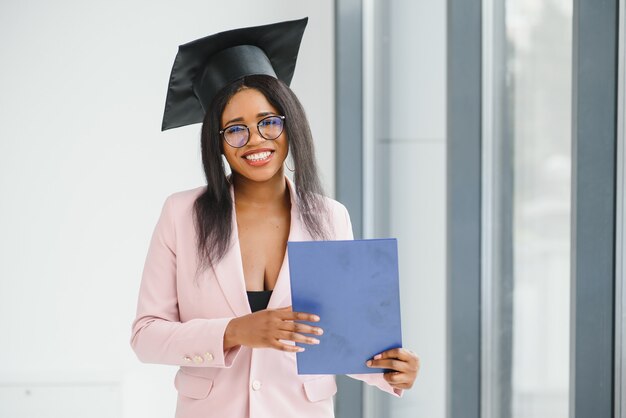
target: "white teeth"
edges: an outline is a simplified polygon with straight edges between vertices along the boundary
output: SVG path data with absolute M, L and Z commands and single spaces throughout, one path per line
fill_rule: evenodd
M 264 151 L 266 152 L 263 152 L 252 154 L 245 156 L 246 159 L 254 161 L 257 161 L 266 159 L 272 153 L 268 151 Z

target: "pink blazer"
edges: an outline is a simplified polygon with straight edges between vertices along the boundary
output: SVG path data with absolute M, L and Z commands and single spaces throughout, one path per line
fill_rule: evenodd
M 191 209 L 196 198 L 206 187 L 202 187 L 174 193 L 167 197 L 152 236 L 141 280 L 136 317 L 132 324 L 131 346 L 141 362 L 180 366 L 174 380 L 174 385 L 178 392 L 176 418 L 274 418 L 278 417 L 325 418 L 333 417 L 333 396 L 337 390 L 334 375 L 297 375 L 296 355 L 273 349 L 257 349 L 241 346 L 224 351 L 223 338 L 226 326 L 232 318 L 251 313 L 246 293 L 235 215 L 233 210 L 232 226 L 233 230 L 230 248 L 221 261 L 194 282 L 196 263 L 195 234 Z M 268 308 L 272 309 L 291 305 L 290 282 L 286 253 Z M 354 239 L 349 215 L 345 207 L 337 201 L 327 198 L 331 213 L 336 239 Z M 296 197 L 293 183 L 286 177 L 292 201 L 289 241 L 303 241 L 312 239 L 304 227 L 295 201 Z M 402 396 L 402 390 L 393 389 L 380 374 L 351 375 L 396 396 Z M 234 200 L 233 186 L 230 193 Z

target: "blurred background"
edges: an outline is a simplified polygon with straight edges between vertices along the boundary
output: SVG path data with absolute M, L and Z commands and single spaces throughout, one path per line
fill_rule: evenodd
M 204 184 L 199 146 L 200 124 L 160 132 L 168 78 L 178 45 L 219 31 L 309 16 L 291 87 L 304 104 L 313 132 L 325 192 L 348 206 L 357 238 L 398 237 L 404 345 L 421 355 L 422 369 L 413 389 L 399 400 L 341 377 L 336 406 L 338 418 L 411 417 L 440 418 L 450 416 L 449 321 L 447 234 L 447 174 L 453 159 L 447 159 L 448 98 L 450 2 L 438 0 L 322 0 L 299 2 L 285 0 L 245 1 L 82 1 L 4 0 L 0 5 L 0 412 L 2 418 L 88 417 L 93 418 L 165 418 L 174 416 L 176 396 L 173 380 L 177 367 L 139 363 L 130 347 L 130 325 L 134 318 L 140 279 L 150 238 L 166 195 Z M 491 195 L 482 204 L 483 233 L 491 247 L 482 247 L 483 282 L 481 327 L 471 331 L 483 337 L 481 370 L 491 377 L 482 402 L 494 418 L 564 418 L 569 416 L 572 123 L 573 1 L 564 0 L 482 0 L 482 81 L 474 84 L 483 94 L 483 164 L 487 165 L 481 180 Z

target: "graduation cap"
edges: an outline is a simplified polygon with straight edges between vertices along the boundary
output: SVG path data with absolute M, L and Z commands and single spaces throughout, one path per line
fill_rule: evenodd
M 222 32 L 199 39 L 180 46 L 174 61 L 169 83 L 162 125 L 162 131 L 191 124 L 202 122 L 212 100 L 218 91 L 227 85 L 247 75 L 264 74 L 277 78 L 289 85 L 293 75 L 301 41 L 308 18 L 297 20 L 281 22 L 268 25 L 236 29 Z

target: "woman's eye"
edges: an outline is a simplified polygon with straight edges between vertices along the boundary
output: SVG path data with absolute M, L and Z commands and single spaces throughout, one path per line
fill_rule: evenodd
M 261 121 L 261 126 L 270 126 L 275 125 L 279 123 L 278 118 L 273 117 L 271 118 L 265 119 Z
M 231 133 L 239 133 L 245 130 L 244 129 L 242 126 L 232 126 L 228 128 L 227 127 L 226 132 Z

